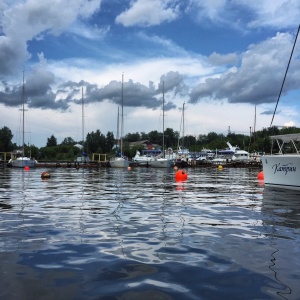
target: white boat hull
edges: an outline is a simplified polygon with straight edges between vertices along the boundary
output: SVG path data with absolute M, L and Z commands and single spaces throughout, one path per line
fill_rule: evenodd
M 14 167 L 19 168 L 23 168 L 27 166 L 31 168 L 35 166 L 35 161 L 29 158 L 25 157 L 19 157 L 21 158 L 13 159 L 11 162 L 11 166 Z
M 269 186 L 288 189 L 300 190 L 300 154 L 291 155 L 286 154 L 282 155 L 266 155 L 262 156 L 262 160 L 264 177 L 264 182 L 266 186 Z
M 174 164 L 172 160 L 161 158 L 157 159 L 155 159 L 150 162 L 150 166 L 156 168 L 169 168 L 173 166 Z
M 130 164 L 130 161 L 126 160 L 127 159 L 117 157 L 110 161 L 110 166 L 113 168 L 128 168 Z

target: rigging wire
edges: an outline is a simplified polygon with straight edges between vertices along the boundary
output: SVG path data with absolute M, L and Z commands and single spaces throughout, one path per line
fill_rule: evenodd
M 300 25 L 299 25 L 296 36 L 294 42 L 294 43 L 291 54 L 289 60 L 288 64 L 284 77 L 281 87 L 280 91 L 275 108 L 272 118 L 272 120 L 270 126 L 271 128 L 273 123 L 273 122 L 275 114 L 276 114 L 277 107 L 279 102 L 285 81 L 289 67 L 293 54 L 297 39 L 300 29 Z

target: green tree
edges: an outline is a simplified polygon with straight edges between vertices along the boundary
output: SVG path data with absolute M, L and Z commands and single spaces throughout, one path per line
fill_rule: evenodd
M 115 140 L 113 132 L 108 132 L 106 136 L 106 143 L 105 150 L 104 152 L 106 153 L 111 152 L 112 149 L 115 143 Z
M 96 132 L 92 132 L 87 134 L 86 139 L 86 144 L 89 152 L 94 153 L 103 153 L 103 149 L 105 148 L 105 136 L 102 134 L 101 134 L 100 130 L 96 130 Z
M 135 142 L 140 140 L 140 135 L 137 131 L 136 133 L 129 133 L 125 135 L 124 140 L 124 141 L 131 142 Z
M 176 134 L 172 128 L 167 128 L 165 131 L 165 145 L 167 148 L 170 147 L 176 147 L 177 143 L 178 136 Z
M 141 132 L 140 135 L 140 140 L 149 140 L 149 135 L 144 132 Z
M 160 144 L 161 146 L 162 142 L 162 133 L 158 133 L 158 131 L 154 130 L 156 131 L 152 131 L 148 133 L 149 139 L 149 141 L 153 144 Z
M 51 135 L 51 137 L 47 139 L 47 143 L 46 147 L 50 147 L 57 146 L 57 140 L 54 135 Z
M 7 152 L 12 150 L 13 149 L 13 145 L 11 141 L 13 137 L 11 130 L 7 127 L 5 126 L 1 129 L 0 130 L 0 151 L 3 152 Z
M 75 145 L 76 143 L 71 137 L 67 137 L 62 141 L 61 145 Z

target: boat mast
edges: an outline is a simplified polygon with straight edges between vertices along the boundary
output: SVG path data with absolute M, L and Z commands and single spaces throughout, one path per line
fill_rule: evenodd
M 121 130 L 120 145 L 120 150 L 121 154 L 120 154 L 122 158 L 123 153 L 122 155 L 123 142 L 122 140 L 123 134 L 123 87 L 124 75 L 122 72 L 122 81 L 121 96 Z
M 83 86 L 82 88 L 82 140 L 83 146 L 82 151 L 84 154 L 84 105 L 83 90 Z
M 25 89 L 24 72 L 25 72 L 23 69 L 23 78 L 22 95 L 22 155 L 24 158 L 25 154 L 24 144 L 25 140 Z
M 185 101 L 183 104 L 183 129 L 182 136 L 183 134 L 182 143 L 182 149 L 184 149 L 184 137 L 185 139 L 184 130 L 184 113 Z
M 163 156 L 165 159 L 164 143 L 165 145 L 164 138 L 164 80 L 163 83 Z

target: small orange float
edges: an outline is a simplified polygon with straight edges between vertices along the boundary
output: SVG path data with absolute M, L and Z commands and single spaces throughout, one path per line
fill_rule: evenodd
M 186 171 L 184 170 L 178 170 L 175 175 L 175 176 L 176 181 L 182 181 L 187 180 L 188 175 Z
M 264 172 L 262 171 L 260 172 L 259 172 L 257 177 L 259 181 L 260 180 L 264 180 Z
M 50 173 L 46 172 L 42 172 L 41 177 L 41 178 L 45 179 L 46 178 L 50 178 L 51 177 Z
M 24 170 L 28 171 L 30 169 L 29 166 L 25 166 L 24 169 Z

